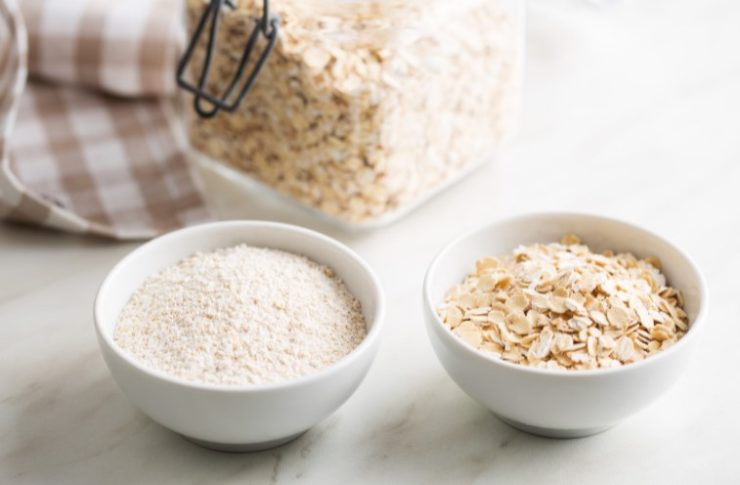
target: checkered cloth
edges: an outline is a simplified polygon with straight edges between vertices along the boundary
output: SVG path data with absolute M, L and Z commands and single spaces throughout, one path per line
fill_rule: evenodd
M 119 238 L 143 238 L 210 218 L 187 164 L 187 144 L 172 101 L 177 50 L 183 41 L 178 0 L 22 0 L 19 7 L 15 0 L 0 0 L 0 217 L 70 231 Z

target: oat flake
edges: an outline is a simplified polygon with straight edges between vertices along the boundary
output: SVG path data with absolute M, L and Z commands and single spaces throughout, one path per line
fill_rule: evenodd
M 516 248 L 511 255 L 484 258 L 476 262 L 475 271 L 449 291 L 438 313 L 446 325 L 469 345 L 507 361 L 548 369 L 569 369 L 576 370 L 616 367 L 643 359 L 672 345 L 688 331 L 688 318 L 683 308 L 683 299 L 679 291 L 667 285 L 658 259 L 654 257 L 639 259 L 629 253 L 616 254 L 611 250 L 595 255 L 574 235 L 565 235 L 559 243 L 527 245 Z

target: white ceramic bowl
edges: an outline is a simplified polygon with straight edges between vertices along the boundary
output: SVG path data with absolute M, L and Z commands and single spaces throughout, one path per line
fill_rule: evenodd
M 378 281 L 371 269 L 350 249 L 334 240 L 316 232 L 290 225 L 255 221 L 233 221 L 200 225 L 173 232 L 153 240 L 136 249 L 115 266 L 102 284 L 95 302 L 94 312 L 97 335 L 104 358 L 116 382 L 133 404 L 158 423 L 204 446 L 233 451 L 265 449 L 291 440 L 328 416 L 343 404 L 362 382 L 377 352 L 384 313 L 384 297 Z M 360 301 L 368 327 L 368 334 L 362 343 L 348 355 L 330 367 L 315 374 L 278 384 L 242 386 L 215 385 L 192 383 L 146 367 L 122 350 L 113 340 L 113 331 L 119 314 L 133 292 L 147 276 L 195 252 L 234 245 L 239 243 L 276 248 L 301 254 L 333 268 Z
M 531 433 L 554 437 L 580 437 L 603 431 L 652 403 L 675 382 L 684 370 L 705 319 L 707 304 L 706 285 L 698 269 L 684 253 L 662 238 L 646 230 L 625 222 L 593 215 L 560 213 L 543 213 L 514 217 L 494 222 L 458 238 L 444 248 L 434 260 L 427 273 L 423 290 L 423 304 L 428 333 L 435 352 L 449 375 L 467 393 L 511 425 Z M 482 256 L 506 254 L 520 244 L 557 241 L 566 233 L 575 233 L 595 251 L 610 249 L 633 252 L 637 256 L 659 256 L 669 283 L 683 292 L 690 325 L 688 333 L 672 347 L 642 361 L 614 369 L 601 369 L 585 371 L 544 370 L 506 362 L 473 349 L 453 334 L 436 315 L 435 310 L 449 288 L 458 283 L 474 268 L 474 262 Z

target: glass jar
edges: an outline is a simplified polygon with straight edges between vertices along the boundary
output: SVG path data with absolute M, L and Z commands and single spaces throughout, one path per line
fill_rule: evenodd
M 523 58 L 524 0 L 284 0 L 270 2 L 270 10 L 279 20 L 279 34 L 273 48 L 244 101 L 233 113 L 223 111 L 211 117 L 191 116 L 189 134 L 192 147 L 206 157 L 229 166 L 326 215 L 353 226 L 370 225 L 391 221 L 491 157 L 517 127 Z M 205 88 L 208 93 L 224 93 L 234 77 L 248 37 L 262 13 L 263 0 L 240 0 L 233 10 L 223 10 Z M 201 35 L 190 63 L 192 78 L 201 75 L 207 35 Z M 187 0 L 191 36 L 206 4 L 203 0 Z

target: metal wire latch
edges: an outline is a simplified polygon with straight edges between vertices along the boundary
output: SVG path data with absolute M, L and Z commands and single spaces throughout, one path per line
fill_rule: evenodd
M 216 34 L 218 30 L 221 15 L 224 4 L 232 10 L 236 8 L 231 0 L 211 0 L 198 22 L 187 47 L 177 67 L 177 82 L 180 87 L 194 94 L 194 107 L 199 116 L 206 118 L 214 117 L 221 109 L 231 113 L 236 110 L 251 88 L 273 47 L 278 35 L 278 19 L 269 17 L 269 0 L 263 0 L 263 11 L 261 19 L 256 19 L 256 24 L 248 38 L 234 77 L 221 97 L 213 96 L 205 91 L 213 56 L 216 46 Z M 195 86 L 185 79 L 185 72 L 190 61 L 195 48 L 208 23 L 210 23 L 203 66 Z M 242 80 L 245 71 L 260 35 L 264 36 L 267 42 L 266 46 L 258 56 L 251 70 L 246 77 L 246 80 Z M 237 86 L 241 86 L 234 100 L 229 104 L 229 100 Z M 211 106 L 203 106 L 205 101 Z

